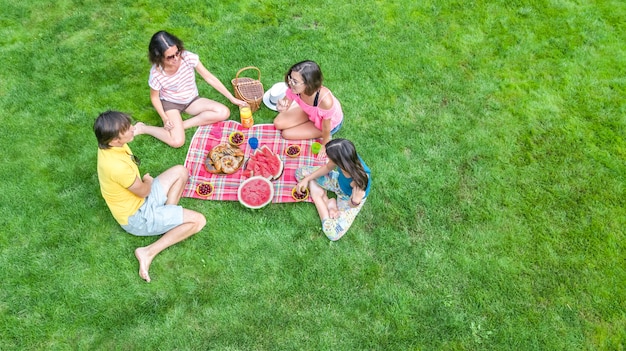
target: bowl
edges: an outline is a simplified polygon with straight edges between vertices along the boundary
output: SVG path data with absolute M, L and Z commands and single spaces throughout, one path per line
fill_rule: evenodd
M 235 131 L 230 134 L 228 139 L 230 144 L 233 145 L 238 146 L 244 143 L 245 139 L 245 137 L 243 133 L 239 131 Z
M 285 154 L 290 157 L 294 158 L 298 156 L 299 155 L 301 151 L 301 147 L 298 145 L 289 145 L 285 150 Z
M 299 194 L 297 191 L 297 186 L 292 189 L 291 194 L 293 199 L 298 202 L 306 200 L 309 196 L 309 191 L 307 187 L 303 193 Z
M 205 196 L 205 197 L 209 196 L 213 193 L 214 189 L 214 186 L 209 182 L 201 182 L 196 188 L 196 193 L 201 196 Z

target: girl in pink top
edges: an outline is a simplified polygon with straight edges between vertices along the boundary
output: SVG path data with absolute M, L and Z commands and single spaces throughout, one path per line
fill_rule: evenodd
M 282 131 L 282 137 L 286 139 L 303 139 L 322 138 L 322 147 L 319 153 L 322 157 L 326 154 L 324 146 L 331 140 L 331 136 L 340 129 L 343 119 L 343 114 L 341 106 L 337 98 L 333 96 L 330 90 L 322 85 L 323 77 L 320 67 L 314 61 L 302 61 L 292 66 L 285 76 L 285 82 L 289 87 L 284 98 L 280 100 L 277 105 L 278 114 L 274 121 L 274 125 L 277 129 Z
M 185 142 L 185 129 L 202 125 L 206 125 L 225 120 L 229 118 L 230 112 L 229 108 L 218 102 L 205 98 L 199 97 L 195 77 L 196 72 L 209 84 L 234 104 L 240 106 L 248 105 L 245 101 L 235 98 L 221 82 L 202 65 L 198 55 L 185 50 L 182 41 L 175 36 L 165 31 L 159 31 L 152 36 L 149 48 L 149 58 L 153 65 L 150 71 L 149 83 L 150 89 L 150 98 L 153 105 L 163 122 L 163 127 L 148 126 L 143 123 L 137 123 L 135 127 L 135 135 L 144 134 L 151 135 L 173 147 L 182 147 Z M 183 121 L 181 114 L 183 112 L 190 114 L 191 118 Z

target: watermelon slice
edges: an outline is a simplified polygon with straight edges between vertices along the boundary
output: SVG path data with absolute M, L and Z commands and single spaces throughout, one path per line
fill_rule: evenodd
M 263 146 L 255 150 L 248 160 L 243 173 L 244 177 L 260 175 L 270 180 L 277 179 L 282 175 L 284 165 L 282 160 L 278 155 L 273 153 L 265 144 Z
M 241 183 L 238 189 L 238 199 L 241 204 L 250 209 L 258 209 L 264 207 L 272 201 L 274 193 L 274 189 L 272 183 L 266 178 L 262 176 L 254 176 Z
M 265 145 L 263 145 L 260 150 L 262 151 L 265 156 L 265 157 L 270 158 L 274 155 L 272 151 Z
M 273 155 L 273 157 L 267 158 L 267 162 L 268 170 L 271 174 L 273 179 L 278 179 L 282 173 L 283 167 L 283 163 L 279 156 L 277 155 Z

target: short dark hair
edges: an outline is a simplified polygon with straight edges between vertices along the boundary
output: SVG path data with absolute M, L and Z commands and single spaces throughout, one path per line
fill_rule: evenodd
M 184 51 L 184 46 L 182 41 L 176 36 L 165 31 L 159 31 L 153 35 L 150 41 L 148 55 L 150 62 L 156 65 L 162 65 L 165 58 L 164 54 L 171 46 L 176 46 L 179 51 L 182 52 Z
M 316 62 L 310 60 L 306 60 L 295 64 L 288 70 L 285 76 L 285 83 L 289 84 L 289 78 L 292 72 L 297 72 L 301 74 L 303 78 L 305 86 L 305 94 L 312 95 L 321 88 L 323 80 L 323 75 L 321 70 L 319 66 Z
M 127 131 L 131 126 L 132 119 L 129 115 L 121 112 L 109 110 L 99 115 L 94 122 L 94 130 L 98 143 L 98 147 L 101 149 L 107 149 L 111 147 L 110 142 L 121 134 Z

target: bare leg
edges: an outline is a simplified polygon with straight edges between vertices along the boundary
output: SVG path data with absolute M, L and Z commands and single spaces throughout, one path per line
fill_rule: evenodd
M 222 104 L 205 98 L 199 98 L 190 105 L 184 112 L 194 116 L 183 121 L 183 128 L 186 129 L 198 126 L 211 124 L 228 119 L 230 115 L 230 110 Z
M 191 210 L 183 209 L 183 224 L 167 232 L 154 243 L 145 247 L 140 247 L 135 250 L 135 255 L 139 263 L 139 273 L 140 277 L 150 283 L 149 270 L 151 263 L 155 256 L 168 247 L 173 245 L 200 231 L 206 225 L 206 220 L 203 214 Z M 157 177 L 160 184 L 167 193 L 167 199 L 166 204 L 170 205 L 174 205 L 178 204 L 187 181 L 189 174 L 188 170 L 182 165 L 178 165 L 166 170 Z
M 146 281 L 150 283 L 149 268 L 154 258 L 165 249 L 183 240 L 200 231 L 205 226 L 206 220 L 203 214 L 187 209 L 183 209 L 183 224 L 167 232 L 155 242 L 147 246 L 138 248 L 135 251 L 135 255 L 139 263 L 139 276 Z
M 288 110 L 279 113 L 275 118 L 273 122 L 276 129 L 281 130 L 289 129 L 304 123 L 309 122 L 308 115 L 302 110 L 298 104 L 294 102 Z
M 316 128 L 313 122 L 310 121 L 308 116 L 300 107 L 297 103 L 292 103 L 289 109 L 278 114 L 273 121 L 275 128 L 282 131 L 282 137 L 287 140 L 310 139 L 322 137 L 322 131 Z
M 166 114 L 173 125 L 172 129 L 168 130 L 163 127 L 149 126 L 140 122 L 135 125 L 135 135 L 147 134 L 152 136 L 175 148 L 183 146 L 185 142 L 185 136 L 182 118 L 178 110 L 168 110 Z
M 335 198 L 328 198 L 328 200 L 326 203 L 329 213 L 330 218 L 334 219 L 338 218 L 340 213 L 339 212 L 336 200 Z
M 328 206 L 327 204 L 329 200 L 326 193 L 326 190 L 320 187 L 315 180 L 309 181 L 309 189 L 311 197 L 316 207 L 319 216 L 322 221 L 330 216 Z
M 188 179 L 189 175 L 188 169 L 181 165 L 177 165 L 168 169 L 162 173 L 158 176 L 159 182 L 164 189 L 166 189 L 167 194 L 167 198 L 166 205 L 176 205 L 180 200 L 183 191 Z
M 299 125 L 282 130 L 282 137 L 287 140 L 292 140 L 311 139 L 318 138 L 322 137 L 322 131 L 316 128 L 313 122 L 307 120 L 307 121 Z

